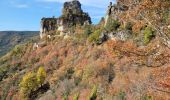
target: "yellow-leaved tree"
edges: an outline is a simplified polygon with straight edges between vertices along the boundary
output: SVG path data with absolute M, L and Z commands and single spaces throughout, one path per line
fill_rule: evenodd
M 41 87 L 44 83 L 46 76 L 46 72 L 44 68 L 45 67 L 39 67 L 38 71 L 37 72 L 37 81 L 39 85 L 40 83 Z
M 25 75 L 20 83 L 20 93 L 21 93 L 23 98 L 25 98 L 29 96 L 31 92 L 32 92 L 37 89 L 38 85 L 36 77 L 36 74 L 32 72 L 29 73 Z
M 24 75 L 24 76 L 21 81 L 20 84 L 20 91 L 21 97 L 25 99 L 29 97 L 32 92 L 36 91 L 39 87 L 41 84 L 41 88 L 44 83 L 46 76 L 46 72 L 44 68 L 43 67 L 39 67 L 38 71 L 36 72 L 38 73 L 30 72 L 28 74 Z

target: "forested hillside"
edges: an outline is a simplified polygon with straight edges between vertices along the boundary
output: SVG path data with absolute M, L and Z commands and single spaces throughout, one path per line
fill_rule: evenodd
M 24 32 L 16 31 L 1 31 L 0 34 L 0 56 L 4 55 L 5 53 L 10 52 L 8 51 L 12 49 L 10 48 L 12 48 L 16 45 L 21 44 L 27 42 L 29 41 L 27 40 L 32 40 L 30 39 L 36 36 L 38 36 L 39 32 L 37 31 L 22 31 Z
M 5 100 L 51 100 L 129 100 L 170 100 L 170 17 L 170 0 L 118 0 L 114 3 L 110 2 L 105 16 L 101 20 L 99 24 L 95 25 L 91 24 L 91 19 L 88 13 L 82 11 L 80 0 L 73 0 L 64 3 L 61 16 L 57 18 L 42 18 L 41 23 L 40 38 L 37 38 L 36 41 L 28 42 L 16 46 L 4 56 L 0 58 L 0 99 Z

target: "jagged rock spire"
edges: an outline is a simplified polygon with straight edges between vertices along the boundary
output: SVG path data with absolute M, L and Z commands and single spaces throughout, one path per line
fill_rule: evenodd
M 83 12 L 83 10 L 81 8 L 81 3 L 77 0 L 73 0 L 69 2 L 65 2 L 62 10 L 62 14 L 63 16 L 66 15 L 71 14 L 69 13 L 76 14 L 82 14 Z
M 62 29 L 63 30 L 71 27 L 74 26 L 78 25 L 91 24 L 91 19 L 89 15 L 88 14 L 88 13 L 83 12 L 82 8 L 81 7 L 81 3 L 77 0 L 71 0 L 73 1 L 65 2 L 63 6 L 62 13 L 61 17 L 57 18 L 43 18 L 41 21 L 41 29 L 40 34 L 41 38 L 42 38 L 50 32 L 48 31 L 50 31 L 54 30 L 53 31 L 58 29 L 58 30 Z

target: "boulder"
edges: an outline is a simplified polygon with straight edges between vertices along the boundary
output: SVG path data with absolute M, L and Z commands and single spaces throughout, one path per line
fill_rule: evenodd
M 126 30 L 121 30 L 123 31 L 116 32 L 112 32 L 108 34 L 109 39 L 114 40 L 120 40 L 125 41 L 131 37 L 132 36 L 131 32 Z
M 102 32 L 99 37 L 99 40 L 97 44 L 99 45 L 106 41 L 107 41 L 108 38 L 107 33 Z

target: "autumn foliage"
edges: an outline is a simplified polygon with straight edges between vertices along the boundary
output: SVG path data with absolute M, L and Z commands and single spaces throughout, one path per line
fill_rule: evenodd
M 43 67 L 40 67 L 38 70 L 37 74 L 33 72 L 30 72 L 28 73 L 23 77 L 21 82 L 20 83 L 20 94 L 21 94 L 23 98 L 25 98 L 29 97 L 31 92 L 33 92 L 39 88 L 39 84 L 40 85 L 42 86 L 44 83 L 46 77 L 46 73 Z
M 50 87 L 47 92 L 41 93 L 39 94 L 37 99 L 42 98 L 53 100 L 60 99 L 79 100 L 90 99 L 88 100 L 101 99 L 106 99 L 111 100 L 114 98 L 117 100 L 121 99 L 134 100 L 143 100 L 153 98 L 157 100 L 168 100 L 170 97 L 168 94 L 170 90 L 170 68 L 169 64 L 170 58 L 170 49 L 161 42 L 156 29 L 158 27 L 162 24 L 163 30 L 169 23 L 169 18 L 162 16 L 167 14 L 163 11 L 168 9 L 169 0 L 118 0 L 130 7 L 128 11 L 118 14 L 120 19 L 110 25 L 108 31 L 115 31 L 114 34 L 118 31 L 120 31 L 123 25 L 122 20 L 126 23 L 130 21 L 130 24 L 125 24 L 124 29 L 132 31 L 131 36 L 133 37 L 126 41 L 124 41 L 117 39 L 109 39 L 105 42 L 98 45 L 93 45 L 93 43 L 98 43 L 101 32 L 101 27 L 97 26 L 91 27 L 84 30 L 80 27 L 75 29 L 77 33 L 73 34 L 69 39 L 65 39 L 61 36 L 56 35 L 52 36 L 53 40 L 40 40 L 46 44 L 34 50 L 33 49 L 33 43 L 30 43 L 19 48 L 15 48 L 11 53 L 0 59 L 0 66 L 5 69 L 0 70 L 0 76 L 4 76 L 0 80 L 0 99 L 8 98 L 11 99 L 18 100 L 20 95 L 24 98 L 28 98 L 31 94 L 36 92 L 49 82 Z M 79 38 L 82 34 L 86 34 L 84 39 Z M 147 45 L 140 44 L 141 41 L 146 43 Z M 144 18 L 149 19 L 148 23 Z M 151 38 L 155 36 L 154 40 Z
M 42 86 L 46 78 L 46 72 L 44 68 L 45 67 L 41 67 L 38 69 L 37 76 L 37 82 Z
M 37 74 L 31 72 L 27 74 L 23 77 L 23 78 L 20 84 L 20 92 L 22 96 L 23 94 L 23 98 L 28 97 L 30 93 L 37 89 L 38 85 L 36 75 Z

